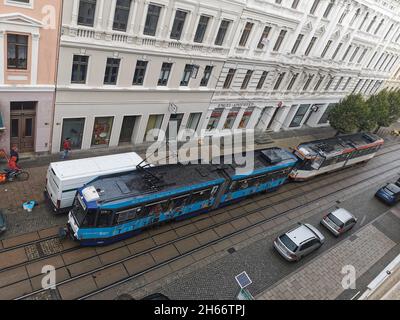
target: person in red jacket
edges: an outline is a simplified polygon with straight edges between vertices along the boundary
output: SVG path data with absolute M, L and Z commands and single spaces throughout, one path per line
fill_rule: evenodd
M 13 156 L 9 159 L 8 164 L 8 171 L 7 169 L 8 178 L 11 182 L 13 178 L 14 174 L 19 171 L 22 169 L 18 166 L 17 161 L 17 157 L 15 156 Z
M 63 143 L 63 149 L 62 160 L 68 159 L 67 158 L 68 156 L 71 149 L 72 149 L 71 140 L 70 138 L 66 138 Z

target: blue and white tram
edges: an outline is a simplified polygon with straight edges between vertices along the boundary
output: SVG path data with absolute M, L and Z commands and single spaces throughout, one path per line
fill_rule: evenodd
M 249 174 L 238 174 L 236 169 L 241 166 L 235 164 L 213 165 L 171 165 L 147 168 L 126 173 L 100 177 L 78 190 L 73 208 L 69 214 L 68 225 L 68 233 L 82 245 L 87 246 L 108 244 L 131 237 L 149 227 L 173 220 L 178 220 L 201 214 L 261 192 L 270 192 L 278 189 L 287 180 L 290 173 L 297 163 L 298 159 L 288 150 L 277 148 L 254 152 L 254 168 Z
M 359 133 L 355 134 L 340 136 L 324 140 L 319 140 L 301 144 L 295 149 L 294 153 L 300 160 L 296 167 L 290 175 L 291 179 L 297 181 L 303 181 L 322 174 L 334 171 L 362 162 L 366 162 L 373 158 L 384 143 L 383 139 L 376 135 L 368 133 Z

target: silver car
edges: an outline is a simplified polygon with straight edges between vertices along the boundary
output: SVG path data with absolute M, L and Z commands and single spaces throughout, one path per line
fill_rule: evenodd
M 346 210 L 342 208 L 339 208 L 324 217 L 321 222 L 321 224 L 337 237 L 351 229 L 355 226 L 357 222 L 357 218 L 354 217 L 351 213 Z
M 315 250 L 321 247 L 325 241 L 324 237 L 319 230 L 312 226 L 313 225 L 299 223 L 297 227 L 278 237 L 274 242 L 274 247 L 286 260 L 291 261 L 298 261 L 303 257 L 309 254 Z

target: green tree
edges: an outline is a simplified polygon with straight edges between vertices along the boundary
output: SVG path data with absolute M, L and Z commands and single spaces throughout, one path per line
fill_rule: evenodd
M 400 117 L 400 92 L 396 92 L 392 91 L 388 93 L 389 109 L 389 118 L 390 124 L 392 124 L 396 122 Z
M 383 90 L 376 95 L 372 95 L 367 101 L 367 104 L 370 110 L 370 114 L 371 118 L 375 120 L 378 128 L 383 126 L 386 127 L 391 125 L 390 106 L 389 99 L 389 95 L 387 91 Z
M 352 94 L 343 99 L 334 107 L 333 107 L 329 113 L 329 119 L 331 126 L 335 129 L 340 133 L 350 133 L 362 130 L 366 130 L 367 131 L 374 127 L 376 122 L 371 117 L 371 115 L 368 104 L 367 104 L 360 93 L 356 95 Z

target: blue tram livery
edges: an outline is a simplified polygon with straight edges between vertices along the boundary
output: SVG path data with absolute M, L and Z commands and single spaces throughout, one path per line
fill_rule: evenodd
M 67 228 L 70 235 L 83 246 L 104 245 L 131 237 L 149 227 L 174 220 L 179 220 L 202 214 L 243 199 L 258 193 L 275 191 L 286 182 L 290 173 L 297 163 L 299 158 L 287 150 L 279 148 L 272 148 L 254 152 L 254 166 L 252 171 L 246 174 L 237 174 L 237 169 L 241 165 L 231 164 L 168 165 L 155 167 L 140 167 L 132 172 L 100 177 L 78 190 L 73 207 L 69 214 Z

